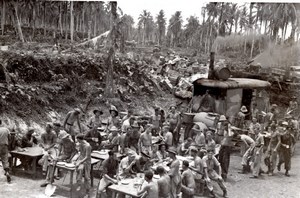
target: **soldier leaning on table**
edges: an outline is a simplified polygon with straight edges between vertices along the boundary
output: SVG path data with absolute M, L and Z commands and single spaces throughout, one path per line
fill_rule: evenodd
M 10 132 L 6 127 L 2 126 L 2 120 L 0 120 L 0 158 L 2 162 L 3 168 L 4 169 L 8 184 L 9 183 L 11 182 L 11 178 L 9 172 L 9 165 L 8 158 L 9 152 L 8 148 L 10 135 Z
M 101 198 L 101 195 L 104 191 L 106 188 L 106 193 L 107 197 L 112 197 L 111 191 L 107 189 L 108 186 L 112 184 L 117 184 L 118 182 L 116 178 L 118 167 L 118 160 L 116 159 L 115 152 L 111 150 L 111 151 L 108 152 L 109 158 L 103 161 L 101 169 L 102 169 L 102 177 L 99 184 L 98 189 L 98 195 L 99 193 Z

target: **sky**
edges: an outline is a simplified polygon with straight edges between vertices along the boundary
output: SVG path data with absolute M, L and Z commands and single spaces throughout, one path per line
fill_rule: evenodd
M 205 6 L 209 1 L 193 0 L 117 0 L 119 6 L 122 10 L 124 14 L 128 14 L 132 16 L 135 22 L 135 25 L 137 25 L 139 15 L 145 10 L 149 11 L 155 20 L 160 10 L 163 9 L 167 20 L 167 25 L 171 16 L 177 11 L 181 11 L 183 22 L 183 24 L 186 24 L 187 18 L 191 16 L 196 16 L 202 22 L 201 12 L 201 8 Z M 300 3 L 300 0 L 288 0 L 290 1 L 278 0 L 274 1 L 270 0 L 256 0 L 253 2 L 279 2 Z M 215 2 L 234 2 L 239 4 L 250 3 L 251 1 L 242 0 L 242 1 L 235 0 L 231 1 L 225 0 L 221 1 L 217 0 L 212 1 Z
M 143 10 L 145 10 L 149 11 L 154 18 L 155 21 L 156 17 L 161 9 L 163 9 L 164 10 L 167 21 L 168 23 L 168 21 L 173 14 L 177 11 L 181 11 L 182 17 L 183 18 L 185 24 L 186 18 L 187 18 L 191 16 L 195 16 L 201 19 L 201 9 L 206 3 L 202 1 L 198 0 L 185 0 L 187 1 L 182 0 L 178 1 L 174 0 L 146 0 L 148 1 L 142 0 L 118 0 L 118 6 L 123 10 L 124 14 L 128 14 L 132 16 L 134 18 L 135 24 L 137 24 L 139 15 L 141 14 Z

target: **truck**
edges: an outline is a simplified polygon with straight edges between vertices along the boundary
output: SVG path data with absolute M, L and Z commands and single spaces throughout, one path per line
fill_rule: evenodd
M 273 77 L 277 78 L 281 81 L 290 81 L 296 83 L 300 82 L 300 66 L 289 66 L 289 67 L 285 69 L 283 68 L 272 68 L 272 73 Z

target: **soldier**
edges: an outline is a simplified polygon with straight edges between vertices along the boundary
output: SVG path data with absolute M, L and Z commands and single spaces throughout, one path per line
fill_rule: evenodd
M 289 177 L 290 176 L 289 171 L 291 167 L 291 148 L 292 144 L 295 144 L 295 140 L 293 136 L 290 131 L 291 130 L 285 127 L 288 127 L 288 123 L 286 122 L 284 122 L 282 123 L 283 127 L 281 135 L 281 139 L 280 156 L 278 165 L 277 167 L 279 172 L 281 169 L 281 164 L 284 163 L 285 165 L 285 171 L 286 169 L 285 175 Z

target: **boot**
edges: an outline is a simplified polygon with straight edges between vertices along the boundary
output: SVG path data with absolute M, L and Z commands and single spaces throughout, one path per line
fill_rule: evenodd
M 246 174 L 247 172 L 247 167 L 244 165 L 243 164 L 242 171 L 237 173 L 243 174 Z
M 288 170 L 286 170 L 285 175 L 285 176 L 289 177 L 290 175 Z
M 213 191 L 210 191 L 210 193 L 209 197 L 214 198 L 216 198 L 216 196 Z
M 223 197 L 227 198 L 228 197 L 227 194 L 227 190 L 225 190 L 227 189 L 223 190 Z
M 281 165 L 282 164 L 278 163 L 277 168 L 277 169 L 280 173 L 281 169 Z
M 8 183 L 12 182 L 11 181 L 11 177 L 9 173 L 7 171 L 6 174 L 5 173 L 7 180 Z

